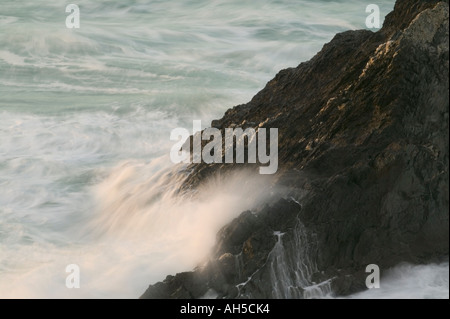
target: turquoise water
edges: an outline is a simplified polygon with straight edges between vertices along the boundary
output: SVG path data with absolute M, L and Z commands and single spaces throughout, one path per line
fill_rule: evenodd
M 191 128 L 193 119 L 201 120 L 205 126 L 232 106 L 249 101 L 280 69 L 294 66 L 309 59 L 339 31 L 365 28 L 366 3 L 359 1 L 302 1 L 273 0 L 251 1 L 224 0 L 158 1 L 77 1 L 81 11 L 81 29 L 66 29 L 66 1 L 21 1 L 0 0 L 0 297 L 61 297 L 65 298 L 96 297 L 139 297 L 148 284 L 161 280 L 168 274 L 191 269 L 205 257 L 214 240 L 217 229 L 265 193 L 257 187 L 260 181 L 252 181 L 255 190 L 236 191 L 242 183 L 242 176 L 212 185 L 198 200 L 180 203 L 171 195 L 179 184 L 166 176 L 174 168 L 167 159 L 172 143 L 169 139 L 170 131 L 177 127 Z M 65 287 L 66 265 L 75 263 L 81 267 L 81 288 L 69 290 Z M 393 0 L 378 0 L 382 16 L 393 9 Z

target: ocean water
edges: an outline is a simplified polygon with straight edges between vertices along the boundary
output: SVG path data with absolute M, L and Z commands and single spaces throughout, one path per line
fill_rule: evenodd
M 384 272 L 381 280 L 379 289 L 372 289 L 350 296 L 350 298 L 357 299 L 422 299 L 449 299 L 449 261 L 438 264 L 422 265 L 413 265 L 403 264 Z
M 22 1 L 0 0 L 0 298 L 137 298 L 149 284 L 164 279 L 165 275 L 190 269 L 203 260 L 214 243 L 216 231 L 243 210 L 257 204 L 266 194 L 258 177 L 249 177 L 243 172 L 227 179 L 211 181 L 196 199 L 182 201 L 174 195 L 182 181 L 174 177 L 180 168 L 171 164 L 168 157 L 171 146 L 170 131 L 177 127 L 191 128 L 193 120 L 202 120 L 204 127 L 231 107 L 249 101 L 280 69 L 295 66 L 311 57 L 339 31 L 365 28 L 366 3 L 358 1 L 263 0 L 259 1 L 217 0 L 156 1 L 144 0 L 106 1 L 79 0 L 81 28 L 66 29 L 66 1 Z M 80 265 L 81 289 L 66 289 L 66 268 L 69 264 Z M 378 0 L 382 17 L 393 8 L 394 0 Z

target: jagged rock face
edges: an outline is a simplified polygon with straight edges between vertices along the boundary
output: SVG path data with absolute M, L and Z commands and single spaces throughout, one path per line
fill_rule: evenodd
M 449 249 L 449 140 L 448 136 L 449 88 L 449 38 L 448 1 L 398 1 L 394 10 L 386 19 L 383 29 L 376 33 L 368 31 L 350 31 L 336 35 L 312 60 L 281 72 L 247 104 L 230 109 L 222 119 L 213 121 L 212 126 L 223 129 L 231 126 L 279 128 L 279 181 L 294 188 L 308 189 L 308 194 L 299 203 L 283 199 L 255 214 L 247 212 L 225 227 L 218 236 L 218 243 L 209 263 L 192 272 L 169 277 L 163 282 L 149 288 L 143 296 L 149 298 L 199 298 L 211 288 L 221 297 L 297 298 L 318 296 L 318 292 L 345 295 L 365 288 L 364 273 L 366 265 L 376 263 L 383 269 L 403 261 L 419 263 L 432 261 L 448 255 Z M 200 183 L 211 174 L 233 168 L 232 166 L 197 164 L 187 183 L 191 186 Z

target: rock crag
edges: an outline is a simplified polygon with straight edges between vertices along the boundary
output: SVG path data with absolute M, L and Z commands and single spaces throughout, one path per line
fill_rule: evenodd
M 368 264 L 376 264 L 383 270 L 402 262 L 427 263 L 445 258 L 449 253 L 449 1 L 414 1 L 398 0 L 393 12 L 387 16 L 383 28 L 375 33 L 365 30 L 340 33 L 313 58 L 297 67 L 281 71 L 249 103 L 231 108 L 221 119 L 213 121 L 211 126 L 221 129 L 230 127 L 279 128 L 279 164 L 278 183 L 293 188 L 293 195 L 274 202 L 257 212 L 245 212 L 221 230 L 209 261 L 192 271 L 168 277 L 163 281 L 149 287 L 141 298 L 200 298 L 208 293 L 219 298 L 315 298 L 326 294 L 345 295 L 365 289 L 365 269 Z M 236 165 L 196 164 L 186 183 L 187 187 L 195 187 L 211 175 L 233 169 Z

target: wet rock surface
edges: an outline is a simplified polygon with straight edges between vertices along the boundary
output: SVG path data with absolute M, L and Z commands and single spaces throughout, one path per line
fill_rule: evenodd
M 449 255 L 449 193 L 448 156 L 449 66 L 448 1 L 398 1 L 393 12 L 387 16 L 383 28 L 378 32 L 350 31 L 339 34 L 312 59 L 294 68 L 281 71 L 248 104 L 237 106 L 227 111 L 223 118 L 213 121 L 211 126 L 221 129 L 233 126 L 279 128 L 279 164 L 278 182 L 293 189 L 307 191 L 305 196 L 281 199 L 255 212 L 248 211 L 223 228 L 217 236 L 217 244 L 208 262 L 193 271 L 167 277 L 164 281 L 149 287 L 141 298 L 200 298 L 212 290 L 221 298 L 315 298 L 325 294 L 344 295 L 365 289 L 365 266 L 376 263 L 383 270 L 402 262 L 429 263 Z M 211 175 L 234 169 L 235 165 L 195 164 L 185 186 L 193 189 Z

